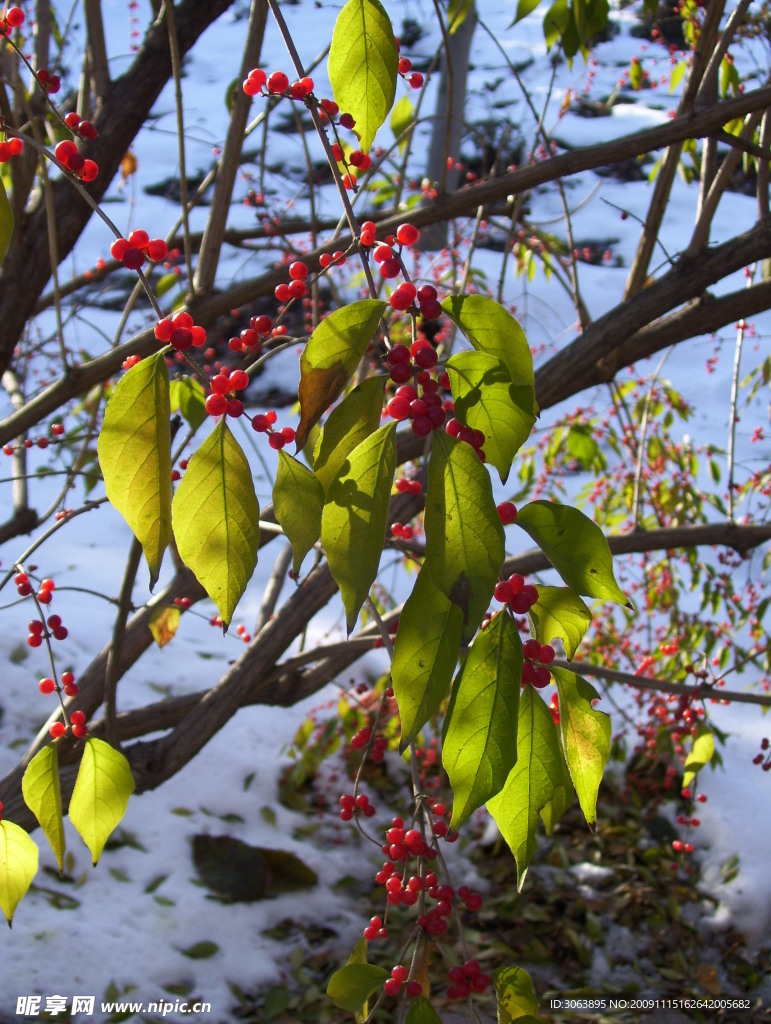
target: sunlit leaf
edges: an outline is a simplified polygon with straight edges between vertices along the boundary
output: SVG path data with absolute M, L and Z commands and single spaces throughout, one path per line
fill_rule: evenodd
M 98 455 L 108 499 L 124 518 L 142 546 L 150 569 L 151 589 L 157 579 L 163 555 L 171 539 L 171 450 L 169 381 L 164 357 L 159 353 L 139 362 L 126 373 L 117 384 L 107 404 L 98 442 Z
M 368 153 L 378 129 L 384 122 L 393 103 L 397 78 L 398 58 L 391 21 L 382 5 L 376 0 L 348 0 L 336 19 L 328 61 L 328 70 L 335 100 L 342 112 L 350 113 L 355 121 L 355 131 L 359 138 L 362 150 Z
M 437 431 L 433 439 L 428 471 L 428 484 L 425 511 L 426 557 L 425 563 L 435 586 L 464 612 L 464 639 L 470 639 L 487 611 L 504 558 L 504 533 L 493 496 L 490 477 L 473 447 Z
M 372 340 L 386 304 L 380 300 L 365 299 L 344 306 L 332 313 L 321 322 L 311 336 L 301 356 L 300 362 L 301 376 L 299 387 L 299 397 L 301 414 L 297 432 L 297 449 L 301 449 L 305 444 L 310 430 L 342 392 Z
M 192 429 L 197 429 L 208 417 L 205 407 L 205 392 L 199 381 L 189 377 L 184 377 L 170 381 L 170 403 L 172 412 L 179 411 L 185 420 Z
M 366 963 L 351 963 L 339 969 L 332 975 L 326 990 L 327 994 L 338 1008 L 354 1012 L 360 1009 L 373 993 L 381 988 L 389 973 L 384 968 Z
M 538 593 L 538 602 L 529 610 L 529 616 L 534 626 L 536 636 L 539 641 L 546 644 L 558 639 L 563 643 L 568 659 L 572 659 L 591 622 L 591 613 L 583 601 L 569 588 L 538 585 L 537 589 Z
M 520 1020 L 527 1015 L 538 1017 L 538 999 L 529 973 L 520 967 L 506 966 L 493 971 L 493 979 L 497 1000 L 499 1024 L 511 1024 L 511 1022 Z
M 394 656 L 391 671 L 394 693 L 399 707 L 401 727 L 401 746 L 404 750 L 430 717 L 435 714 L 448 691 L 460 650 L 463 616 L 462 611 L 434 586 L 428 571 L 424 566 L 420 572 L 412 592 L 403 607 L 394 644 Z
M 158 647 L 162 648 L 172 640 L 177 631 L 181 615 L 180 608 L 166 605 L 158 605 L 152 612 L 148 627 Z
M 465 21 L 473 5 L 473 0 L 450 0 L 447 13 L 447 23 L 450 34 L 454 34 L 462 25 Z
M 9 821 L 0 820 L 0 906 L 10 927 L 16 907 L 28 890 L 31 883 L 37 872 L 39 855 L 37 846 L 24 829 Z
M 3 182 L 0 179 L 0 264 L 3 261 L 8 250 L 13 232 L 14 226 L 14 218 Z
M 55 855 L 59 871 L 62 871 L 66 843 L 65 840 L 59 774 L 58 743 L 52 743 L 42 748 L 29 763 L 22 779 L 22 794 L 25 802 L 37 819 Z
M 601 529 L 579 510 L 571 506 L 540 500 L 529 503 L 519 509 L 516 524 L 527 532 L 541 549 L 567 585 L 578 594 L 627 605 L 627 599 L 614 579 L 612 557 L 607 541 Z
M 259 509 L 248 461 L 223 418 L 193 456 L 175 494 L 173 504 L 173 526 L 180 557 L 193 572 L 217 607 L 225 627 L 229 623 L 256 565 L 259 542 Z
M 331 572 L 339 587 L 345 608 L 348 632 L 353 629 L 360 609 L 376 576 L 385 539 L 391 491 L 396 465 L 395 423 L 391 422 L 370 435 L 351 452 L 340 473 L 330 487 L 322 514 L 321 537 Z
M 715 743 L 713 734 L 703 725 L 699 725 L 690 750 L 687 756 L 684 767 L 683 787 L 690 786 L 698 772 L 707 764 L 711 762 L 715 754 Z
M 407 135 L 402 136 L 412 124 L 414 119 L 415 113 L 414 108 L 408 96 L 405 95 L 396 102 L 392 110 L 389 125 L 396 139 L 402 139 L 399 143 L 399 153 L 403 151 L 409 140 Z
M 124 755 L 100 739 L 89 737 L 85 742 L 82 758 L 69 804 L 69 819 L 91 853 L 93 864 L 97 863 L 107 840 L 124 816 L 129 798 L 135 787 L 128 762 Z
M 502 611 L 476 637 L 453 687 L 445 722 L 442 746 L 443 763 L 453 789 L 453 811 L 451 828 L 456 831 L 473 812 L 502 789 L 517 759 L 517 726 L 523 662 L 522 645 L 517 628 L 508 612 Z
M 324 503 L 324 489 L 312 471 L 283 451 L 279 451 L 278 468 L 272 496 L 275 515 L 291 544 L 293 553 L 293 573 L 299 574 L 303 559 L 320 537 L 322 511 Z
M 608 715 L 595 709 L 590 702 L 597 697 L 596 691 L 585 679 L 565 669 L 551 667 L 552 675 L 557 684 L 559 696 L 560 732 L 565 756 L 575 790 L 583 813 L 590 826 L 595 824 L 597 794 L 611 750 L 611 721 Z
M 386 379 L 385 375 L 377 375 L 366 379 L 351 391 L 330 414 L 316 443 L 313 461 L 313 469 L 325 492 L 337 476 L 345 461 L 356 446 L 378 428 L 381 419 Z

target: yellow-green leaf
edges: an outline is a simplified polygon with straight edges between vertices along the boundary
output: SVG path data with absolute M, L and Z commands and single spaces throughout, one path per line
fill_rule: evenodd
M 320 537 L 322 511 L 324 503 L 324 489 L 314 473 L 301 463 L 283 451 L 279 451 L 278 468 L 272 496 L 274 512 L 278 521 L 291 544 L 293 553 L 293 573 L 299 574 L 303 559 Z
M 321 521 L 321 537 L 331 572 L 339 587 L 345 608 L 348 632 L 353 629 L 360 609 L 376 576 L 385 539 L 391 490 L 396 466 L 395 422 L 391 422 L 370 435 L 353 450 L 329 490 Z
M 14 219 L 4 184 L 0 179 L 0 264 L 3 261 L 8 250 L 13 232 L 14 226 Z
M 342 392 L 372 340 L 386 305 L 380 300 L 364 299 L 338 309 L 323 320 L 312 334 L 301 356 L 300 362 L 301 376 L 299 387 L 300 421 L 297 430 L 297 449 L 304 447 L 311 429 Z
M 380 425 L 386 379 L 385 375 L 377 375 L 366 379 L 351 391 L 330 414 L 316 443 L 313 461 L 313 470 L 326 493 L 332 481 L 336 478 L 349 454 L 357 445 L 377 429 Z
M 391 22 L 383 6 L 376 0 L 348 0 L 338 16 L 334 28 L 328 62 L 328 70 L 335 100 L 342 112 L 350 113 L 355 121 L 355 129 L 363 151 L 368 153 L 377 131 L 384 122 L 393 103 L 398 69 L 398 54 Z
M 38 870 L 38 848 L 27 832 L 17 825 L 9 821 L 1 820 L 0 825 L 0 906 L 10 927 L 16 907 L 27 891 Z
M 259 507 L 255 492 L 249 462 L 223 419 L 193 456 L 175 494 L 173 504 L 173 529 L 180 557 L 192 571 L 218 609 L 223 625 L 227 626 L 256 566 L 259 543 Z
M 179 411 L 190 427 L 195 430 L 207 419 L 208 415 L 205 408 L 205 392 L 199 381 L 189 377 L 184 377 L 170 381 L 170 406 L 172 412 Z
M 438 430 L 433 436 L 428 472 L 428 483 L 425 513 L 426 551 L 425 564 L 436 587 L 464 612 L 464 639 L 469 641 L 487 611 L 504 558 L 504 534 L 493 496 L 490 477 L 473 447 Z
M 558 638 L 563 643 L 568 659 L 572 659 L 591 622 L 591 613 L 583 601 L 569 588 L 538 585 L 538 602 L 531 608 L 529 614 L 537 639 L 545 645 Z
M 384 968 L 366 963 L 350 963 L 336 971 L 332 976 L 326 990 L 327 994 L 337 1007 L 352 1012 L 358 1011 L 374 992 L 381 988 L 389 974 Z
M 124 755 L 105 742 L 90 736 L 86 741 L 78 773 L 69 804 L 69 819 L 91 853 L 93 865 L 97 863 L 106 842 L 125 814 L 128 800 L 135 787 L 128 762 Z
M 65 841 L 59 773 L 58 752 L 58 743 L 52 743 L 42 748 L 29 763 L 22 779 L 22 794 L 25 802 L 37 819 L 55 855 L 59 871 L 62 872 L 65 849 Z
M 510 1024 L 526 1016 L 537 1017 L 539 1010 L 537 996 L 534 989 L 531 977 L 528 972 L 521 968 L 513 966 L 498 968 L 492 975 L 497 999 L 499 1024 Z
M 389 125 L 396 139 L 400 140 L 398 144 L 399 152 L 402 153 L 409 140 L 409 136 L 405 134 L 407 130 L 413 123 L 415 113 L 413 105 L 408 96 L 405 95 L 396 102 L 392 110 Z
M 399 707 L 401 727 L 401 749 L 404 750 L 431 716 L 436 712 L 447 694 L 460 651 L 463 615 L 459 607 L 434 586 L 428 571 L 424 566 L 419 573 L 413 590 L 403 607 L 394 644 L 394 654 L 391 673 L 395 696 Z
M 108 499 L 124 518 L 142 546 L 150 570 L 151 588 L 157 580 L 163 555 L 171 539 L 171 452 L 169 379 L 164 357 L 159 353 L 141 361 L 129 370 L 116 386 L 107 404 L 98 442 L 98 456 Z
M 691 749 L 687 756 L 684 767 L 683 787 L 690 786 L 698 772 L 711 761 L 715 753 L 714 735 L 705 726 L 700 725 L 694 738 Z
M 152 613 L 148 625 L 153 638 L 160 649 L 171 641 L 175 635 L 180 621 L 181 613 L 179 608 L 171 606 L 162 605 L 155 608 Z
M 565 757 L 580 805 L 588 824 L 593 826 L 596 821 L 596 806 L 597 794 L 604 770 L 610 756 L 611 742 L 611 722 L 608 715 L 595 709 L 590 702 L 598 696 L 593 687 L 583 678 L 565 669 L 553 667 L 551 671 L 557 684 L 559 697 L 560 731 Z

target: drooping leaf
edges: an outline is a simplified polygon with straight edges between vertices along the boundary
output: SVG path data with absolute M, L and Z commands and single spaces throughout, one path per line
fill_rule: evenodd
M 462 611 L 434 586 L 428 571 L 424 566 L 420 572 L 412 592 L 403 607 L 394 644 L 394 656 L 391 671 L 394 693 L 399 707 L 401 726 L 401 749 L 405 749 L 428 720 L 437 710 L 448 692 L 460 649 L 463 620 Z
M 420 996 L 412 1002 L 407 1018 L 406 1024 L 442 1024 L 441 1019 L 428 999 L 424 996 Z
M 498 825 L 516 860 L 518 890 L 522 887 L 528 866 L 536 850 L 536 833 L 540 811 L 553 799 L 556 787 L 562 782 L 562 755 L 556 730 L 551 714 L 541 697 L 528 685 L 523 690 L 520 701 L 517 740 L 518 755 L 516 764 L 510 773 L 502 790 L 488 802 L 488 809 Z
M 504 557 L 504 534 L 493 496 L 490 478 L 473 447 L 442 432 L 435 432 L 433 439 L 428 471 L 428 483 L 425 513 L 426 553 L 425 563 L 435 586 L 464 612 L 464 640 L 470 639 L 488 608 Z
M 332 975 L 326 990 L 327 994 L 338 1008 L 354 1012 L 358 1011 L 374 992 L 381 988 L 389 973 L 384 968 L 366 963 L 350 963 L 339 969 Z
M 447 22 L 449 31 L 451 35 L 457 31 L 465 21 L 473 4 L 473 0 L 450 0 L 447 13 Z
M 510 23 L 509 27 L 512 27 L 531 13 L 537 8 L 541 0 L 518 0 L 516 14 L 514 20 Z
M 256 565 L 259 542 L 259 509 L 248 460 L 223 419 L 191 458 L 188 467 L 177 488 L 173 502 L 173 526 L 180 557 L 192 571 L 218 609 L 224 625 L 228 625 Z
M 532 397 L 526 389 L 514 385 L 507 366 L 500 358 L 481 351 L 465 351 L 452 356 L 445 365 L 450 378 L 454 404 L 454 414 L 461 423 L 473 429 L 481 430 L 485 435 L 484 449 L 486 461 L 498 469 L 502 482 L 506 480 L 515 454 L 530 435 L 535 419 L 531 411 Z M 525 408 L 520 405 L 523 390 L 527 393 Z
M 292 546 L 293 556 L 293 573 L 299 574 L 303 559 L 320 537 L 322 511 L 324 503 L 324 489 L 312 471 L 283 451 L 279 451 L 278 468 L 272 496 L 274 512 L 278 521 Z
M 538 1017 L 538 999 L 529 973 L 520 967 L 507 966 L 500 968 L 493 972 L 498 1011 L 498 1024 L 510 1024 L 514 1021 L 520 1020 L 527 1015 Z
M 352 451 L 329 490 L 322 514 L 321 537 L 331 572 L 339 587 L 345 608 L 348 632 L 353 629 L 360 609 L 376 576 L 385 539 L 391 490 L 396 466 L 395 422 L 391 422 L 370 435 Z
M 330 414 L 321 432 L 315 448 L 313 463 L 313 469 L 325 492 L 337 476 L 345 461 L 356 446 L 377 429 L 380 424 L 386 378 L 383 374 L 366 379 L 351 391 Z
M 181 616 L 181 611 L 177 606 L 159 605 L 152 611 L 148 627 L 158 647 L 162 648 L 168 644 L 176 634 Z
M 713 734 L 703 725 L 699 725 L 690 750 L 687 756 L 684 767 L 683 787 L 690 786 L 698 772 L 711 761 L 715 754 L 715 743 Z
M 445 721 L 442 748 L 443 763 L 453 789 L 453 811 L 451 829 L 457 830 L 473 812 L 502 789 L 517 759 L 517 726 L 523 662 L 522 645 L 517 628 L 509 614 L 502 610 L 486 629 L 478 634 L 455 681 Z
M 297 451 L 304 447 L 310 430 L 342 392 L 371 341 L 385 307 L 385 302 L 366 298 L 345 306 L 332 313 L 320 323 L 309 339 L 300 359 L 301 378 L 299 386 L 300 420 L 297 430 Z
M 415 113 L 414 108 L 408 96 L 402 96 L 395 104 L 392 110 L 389 125 L 396 139 L 402 139 L 399 143 L 399 152 L 402 153 L 409 140 L 408 136 L 401 137 L 413 123 Z
M 627 605 L 627 599 L 616 583 L 613 572 L 612 556 L 606 539 L 601 529 L 579 510 L 570 506 L 542 500 L 529 503 L 519 509 L 516 524 L 527 532 L 544 553 L 567 585 L 578 594 Z
M 179 411 L 184 419 L 193 430 L 197 429 L 208 417 L 205 407 L 205 392 L 199 381 L 189 377 L 185 377 L 170 381 L 170 403 L 172 412 Z
M 608 715 L 595 709 L 590 702 L 598 696 L 592 686 L 583 678 L 565 669 L 551 667 L 552 674 L 557 684 L 559 696 L 560 732 L 566 760 L 580 805 L 588 824 L 592 826 L 596 821 L 596 806 L 597 794 L 604 770 L 610 756 L 611 742 L 611 721 Z
M 70 821 L 90 851 L 95 866 L 107 840 L 124 816 L 129 798 L 135 787 L 128 762 L 124 755 L 100 739 L 90 737 L 86 739 L 80 766 L 69 804 Z
M 547 835 L 551 836 L 556 825 L 572 802 L 575 793 L 567 764 L 563 757 L 561 766 L 562 772 L 560 781 L 555 780 L 555 788 L 553 796 L 541 810 L 540 815 Z
M 350 113 L 355 121 L 355 130 L 360 140 L 362 150 L 368 153 L 378 129 L 384 123 L 394 99 L 398 67 L 398 54 L 394 39 L 394 32 L 388 15 L 378 0 L 348 0 L 336 19 L 328 61 L 328 72 L 335 100 L 341 111 Z
M 171 450 L 169 380 L 164 357 L 159 353 L 141 361 L 131 368 L 117 384 L 107 404 L 98 442 L 98 456 L 108 499 L 123 517 L 141 544 L 150 569 L 151 590 L 157 580 L 164 552 L 171 539 Z
M 10 821 L 0 820 L 0 906 L 10 927 L 16 907 L 27 891 L 37 872 L 39 855 L 37 846 L 24 829 Z
M 538 585 L 538 601 L 530 610 L 529 615 L 534 627 L 537 639 L 542 643 L 550 643 L 556 639 L 562 640 L 568 659 L 572 659 L 591 622 L 591 613 L 582 600 L 569 588 L 544 586 Z
M 66 843 L 65 839 L 59 774 L 58 743 L 52 743 L 42 748 L 29 763 L 22 779 L 22 794 L 25 802 L 37 819 L 55 855 L 59 871 L 62 871 Z
M 0 179 L 0 263 L 2 263 L 8 250 L 13 232 L 14 226 L 14 218 L 3 182 Z
M 441 304 L 443 309 L 477 350 L 498 358 L 507 366 L 514 384 L 524 386 L 528 389 L 528 400 L 522 399 L 519 403 L 523 409 L 528 409 L 534 415 L 539 414 L 535 400 L 532 355 L 524 332 L 516 320 L 501 304 L 486 296 L 478 295 L 461 296 L 448 296 Z

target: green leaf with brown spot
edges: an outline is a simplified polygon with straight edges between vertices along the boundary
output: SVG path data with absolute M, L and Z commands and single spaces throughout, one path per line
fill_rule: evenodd
M 385 303 L 379 300 L 365 299 L 345 306 L 332 313 L 322 321 L 310 337 L 300 359 L 301 378 L 299 386 L 300 420 L 297 430 L 297 451 L 304 447 L 310 431 L 330 406 L 342 393 L 373 338 L 385 308 Z
M 611 721 L 608 715 L 595 709 L 590 702 L 598 697 L 597 692 L 585 679 L 566 669 L 551 667 L 552 676 L 556 680 L 559 695 L 560 733 L 564 752 L 572 781 L 583 813 L 590 827 L 596 822 L 596 804 L 598 791 L 611 750 Z
M 158 647 L 162 648 L 168 644 L 176 634 L 181 616 L 181 611 L 177 606 L 159 605 L 152 611 L 148 627 Z
M 38 821 L 55 855 L 59 871 L 62 871 L 66 844 L 65 839 L 59 774 L 58 743 L 51 743 L 40 750 L 29 763 L 22 778 L 22 794 L 25 802 Z
M 171 539 L 171 449 L 169 379 L 164 357 L 159 353 L 141 361 L 126 372 L 116 386 L 107 404 L 98 442 L 98 456 L 108 499 L 123 517 L 141 544 L 150 569 L 151 590 L 157 580 L 163 555 Z
M 463 611 L 464 619 L 463 639 L 469 640 L 481 622 L 489 605 L 504 559 L 504 533 L 493 496 L 490 477 L 473 447 L 437 430 L 433 436 L 428 471 L 428 481 L 425 511 L 426 553 L 425 564 L 436 587 Z

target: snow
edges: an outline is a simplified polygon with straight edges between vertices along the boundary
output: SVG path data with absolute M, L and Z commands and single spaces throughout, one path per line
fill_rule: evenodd
M 212 1003 L 214 1019 L 226 1019 L 232 1002 L 228 981 L 246 987 L 275 978 L 287 951 L 261 933 L 284 918 L 322 918 L 353 942 L 362 925 L 357 909 L 328 891 L 339 877 L 354 870 L 349 846 L 329 849 L 293 837 L 293 830 L 307 820 L 277 804 L 277 779 L 294 732 L 308 711 L 336 693 L 333 687 L 294 708 L 245 708 L 187 766 L 157 791 L 133 798 L 121 827 L 142 845 L 107 851 L 94 871 L 88 853 L 67 823 L 71 884 L 56 882 L 53 857 L 43 843 L 37 887 L 21 904 L 11 932 L 2 939 L 0 1013 L 14 1014 L 17 995 L 103 994 L 110 983 L 144 1001 L 167 998 L 168 986 L 191 981 L 197 996 Z M 698 809 L 702 824 L 694 841 L 707 862 L 706 880 L 723 900 L 713 922 L 716 927 L 735 918 L 756 942 L 765 937 L 771 920 L 771 884 L 768 871 L 768 776 L 749 764 L 768 728 L 755 708 L 737 706 L 719 710 L 719 725 L 731 735 L 722 753 L 726 768 L 703 773 L 701 785 L 710 801 Z M 66 589 L 75 586 L 117 593 L 130 534 L 117 513 L 104 506 L 68 524 L 64 544 L 48 544 L 34 559 L 62 584 L 56 605 L 71 633 L 56 650 L 61 668 L 86 666 L 112 630 L 113 605 L 92 594 Z M 293 851 L 319 874 L 320 886 L 309 892 L 253 904 L 215 904 L 195 879 L 189 840 L 195 832 L 231 835 L 250 843 Z M 622 265 L 580 266 L 582 294 L 592 315 L 602 314 L 619 297 L 651 193 L 648 182 L 623 183 L 586 174 L 570 179 L 568 193 L 576 241 L 614 238 L 613 255 Z M 545 123 L 565 145 L 587 145 L 664 123 L 675 100 L 662 85 L 653 108 L 637 101 L 615 105 L 610 116 L 590 120 L 558 112 L 568 89 L 579 95 L 593 73 L 592 95 L 608 95 L 640 43 L 626 35 L 631 15 L 617 10 L 612 15 L 624 30 L 600 50 L 601 65 L 588 70 L 579 59 L 558 69 Z M 213 27 L 186 66 L 184 81 L 188 174 L 208 169 L 225 132 L 225 82 L 237 72 L 236 59 L 223 69 L 223 59 L 237 54 L 246 29 L 244 18 L 229 14 Z M 233 633 L 225 638 L 193 616 L 183 616 L 178 636 L 168 648 L 150 651 L 121 693 L 122 707 L 139 706 L 165 692 L 182 693 L 209 687 L 241 649 Z M 44 664 L 35 651 L 21 661 L 28 610 L 23 603 L 7 609 L 0 649 L 6 658 L 0 727 L 0 775 L 11 768 L 40 723 L 41 703 L 30 681 Z M 706 338 L 674 350 L 665 372 L 701 412 L 689 429 L 699 440 L 725 446 L 731 359 L 723 359 L 712 378 L 692 371 L 712 353 L 714 342 Z M 508 277 L 507 299 L 516 303 L 533 345 L 550 348 L 573 336 L 575 314 L 566 295 L 547 288 L 541 272 L 533 283 Z M 525 76 L 537 106 L 543 99 L 546 59 L 538 11 L 510 33 L 511 4 L 484 0 L 479 6 L 513 62 L 535 59 Z M 141 185 L 178 174 L 171 88 L 158 100 L 154 122 L 135 145 Z M 108 212 L 122 230 L 152 222 L 160 235 L 172 224 L 177 212 L 162 199 L 149 197 L 133 181 L 110 190 Z M 480 29 L 469 79 L 469 120 L 500 115 L 484 86 L 507 69 Z M 316 57 L 319 40 L 329 38 L 336 8 L 302 3 L 285 11 L 304 58 Z M 695 189 L 677 181 L 656 260 L 683 248 L 693 223 Z M 755 200 L 730 194 L 721 205 L 711 238 L 716 242 L 756 223 Z M 72 258 L 73 272 L 93 265 L 111 241 L 104 225 L 94 221 Z M 107 346 L 88 320 L 110 335 L 118 324 L 116 315 L 87 311 L 79 328 L 79 342 L 95 355 Z M 272 562 L 268 549 L 236 618 L 249 626 L 254 620 Z M 127 54 L 130 28 L 124 4 L 106 4 L 110 49 Z M 510 121 L 521 124 L 529 146 L 534 137 L 514 80 L 506 74 L 494 102 L 511 104 Z M 295 166 L 302 158 L 296 136 L 272 137 L 269 163 Z M 532 222 L 562 215 L 553 193 L 543 188 L 530 198 Z M 753 426 L 765 422 L 765 406 L 758 400 L 739 425 L 743 458 L 760 454 L 746 445 Z M 223 280 L 254 274 L 255 264 L 238 251 L 226 255 L 221 268 Z M 268 25 L 265 66 L 289 67 L 273 24 Z M 296 352 L 272 365 L 263 381 L 286 382 L 296 370 Z M 316 637 L 341 627 L 340 603 L 336 599 L 317 621 Z M 726 886 L 719 882 L 719 865 L 736 852 L 740 859 L 739 876 Z M 190 960 L 181 951 L 208 939 L 220 948 L 210 959 Z M 404 14 L 430 25 L 431 5 L 418 1 L 404 6 Z M 476 264 L 496 282 L 500 257 L 484 251 Z M 17 539 L 1 548 L 2 566 L 7 568 L 27 543 Z M 52 909 L 51 892 L 60 892 L 80 901 L 76 909 Z M 602 881 L 601 870 L 587 863 L 575 872 L 586 884 Z M 36 502 L 55 493 L 57 478 L 33 486 Z M 232 224 L 252 224 L 252 213 L 234 205 Z M 415 49 L 430 56 L 438 38 L 434 29 Z M 268 500 L 271 486 L 256 466 L 258 497 Z M 149 320 L 145 305 L 130 320 L 131 329 Z M 759 338 L 768 336 L 768 315 L 755 319 Z M 204 226 L 205 207 L 191 216 L 193 231 Z M 267 805 L 276 812 L 276 825 L 269 825 L 259 811 Z M 325 91 L 323 65 L 313 73 L 319 91 Z M 282 190 L 280 175 L 267 175 L 268 187 Z M 423 111 L 432 111 L 434 86 L 430 85 Z M 115 75 L 129 58 L 117 58 L 111 68 Z M 549 412 L 555 421 L 572 403 Z M 325 212 L 338 212 L 331 194 Z

